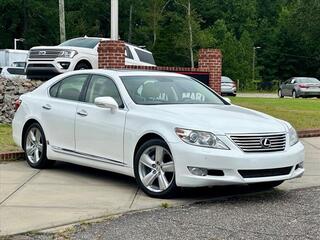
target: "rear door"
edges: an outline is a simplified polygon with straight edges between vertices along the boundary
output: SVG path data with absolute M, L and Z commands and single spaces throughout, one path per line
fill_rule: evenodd
M 127 110 L 124 106 L 123 102 L 115 82 L 110 78 L 100 75 L 93 75 L 88 85 L 84 99 L 77 107 L 75 131 L 76 143 L 76 151 L 81 154 L 93 157 L 101 161 L 120 163 L 123 163 L 123 138 L 125 121 Z M 119 109 L 115 111 L 108 109 L 99 107 L 94 104 L 95 98 L 105 96 L 113 97 L 119 105 Z
M 49 93 L 50 97 L 46 98 L 42 105 L 42 116 L 44 127 L 45 133 L 50 146 L 53 147 L 60 148 L 68 150 L 75 150 L 74 128 L 76 111 L 77 106 L 79 102 L 80 96 L 84 86 L 88 78 L 88 74 L 80 74 L 68 77 L 60 81 L 54 85 L 50 88 Z

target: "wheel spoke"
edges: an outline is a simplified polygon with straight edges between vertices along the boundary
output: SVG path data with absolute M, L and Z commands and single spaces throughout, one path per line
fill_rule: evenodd
M 158 177 L 159 186 L 160 190 L 164 190 L 168 188 L 169 184 L 164 174 L 164 172 L 161 172 Z
M 41 143 L 37 145 L 39 146 L 37 147 L 40 153 L 42 153 L 43 145 Z
M 35 139 L 39 144 L 41 139 L 41 134 L 39 130 L 36 129 L 35 132 Z
M 33 146 L 31 146 L 27 148 L 26 151 L 28 156 L 32 156 L 33 155 L 35 151 L 35 147 Z
M 172 160 L 171 162 L 163 163 L 161 166 L 163 171 L 166 172 L 174 172 L 174 164 Z
M 29 134 L 32 141 L 35 141 L 36 139 L 35 135 L 33 131 L 34 130 L 30 130 Z
M 34 158 L 36 159 L 34 159 L 37 163 L 39 161 L 40 157 L 39 153 L 39 149 L 37 147 L 34 152 Z
M 143 154 L 140 159 L 140 162 L 144 165 L 151 169 L 154 169 L 152 165 L 155 163 L 150 157 L 148 154 Z
M 163 162 L 164 150 L 162 147 L 158 146 L 157 145 L 155 152 L 155 158 L 156 162 L 162 163 Z
M 152 184 L 158 176 L 158 174 L 156 172 L 152 171 L 146 175 L 142 180 L 142 181 L 145 186 L 148 186 L 152 185 Z

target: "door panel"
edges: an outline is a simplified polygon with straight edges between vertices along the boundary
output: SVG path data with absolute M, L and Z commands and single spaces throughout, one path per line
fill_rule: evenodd
M 98 107 L 92 104 L 80 103 L 77 108 L 75 133 L 76 143 L 76 151 L 82 153 L 100 157 L 120 162 L 123 162 L 123 137 L 126 111 L 120 110 L 113 112 L 109 109 Z
M 82 75 L 74 75 L 66 78 L 60 81 L 50 88 L 49 93 L 51 97 L 46 97 L 41 105 L 41 113 L 43 121 L 44 129 L 49 145 L 70 150 L 75 150 L 74 128 L 75 124 L 75 119 L 76 111 L 82 89 L 89 75 L 80 74 Z
M 122 99 L 114 82 L 105 76 L 93 75 L 88 86 L 84 100 L 86 101 L 81 103 L 77 106 L 76 123 L 75 128 L 76 150 L 78 152 L 112 160 L 114 161 L 123 162 L 123 139 L 125 120 L 127 111 L 123 105 Z M 104 96 L 113 97 L 119 105 L 119 109 L 115 111 L 111 111 L 111 109 L 99 107 L 94 104 L 95 98 Z

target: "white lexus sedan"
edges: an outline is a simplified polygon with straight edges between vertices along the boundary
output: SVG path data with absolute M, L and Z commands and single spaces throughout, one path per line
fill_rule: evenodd
M 55 160 L 68 162 L 115 172 L 135 177 L 142 190 L 152 197 L 169 197 L 180 187 L 194 187 L 218 185 L 251 184 L 267 187 L 274 187 L 286 180 L 298 177 L 303 174 L 304 147 L 299 141 L 295 130 L 289 123 L 258 112 L 233 105 L 212 90 L 196 80 L 180 74 L 163 72 L 114 70 L 81 70 L 60 75 L 48 81 L 32 92 L 22 95 L 16 104 L 17 110 L 13 122 L 13 135 L 15 142 L 25 150 L 28 164 L 34 168 L 43 168 L 49 166 Z

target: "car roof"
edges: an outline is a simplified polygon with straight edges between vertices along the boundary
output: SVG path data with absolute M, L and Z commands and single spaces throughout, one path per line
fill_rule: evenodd
M 88 70 L 79 70 L 75 72 L 77 73 L 96 74 L 115 74 L 119 76 L 119 77 L 126 76 L 156 76 L 154 75 L 163 76 L 180 76 L 184 77 L 186 76 L 178 73 L 161 71 L 153 70 L 148 70 L 128 69 L 90 69 Z

